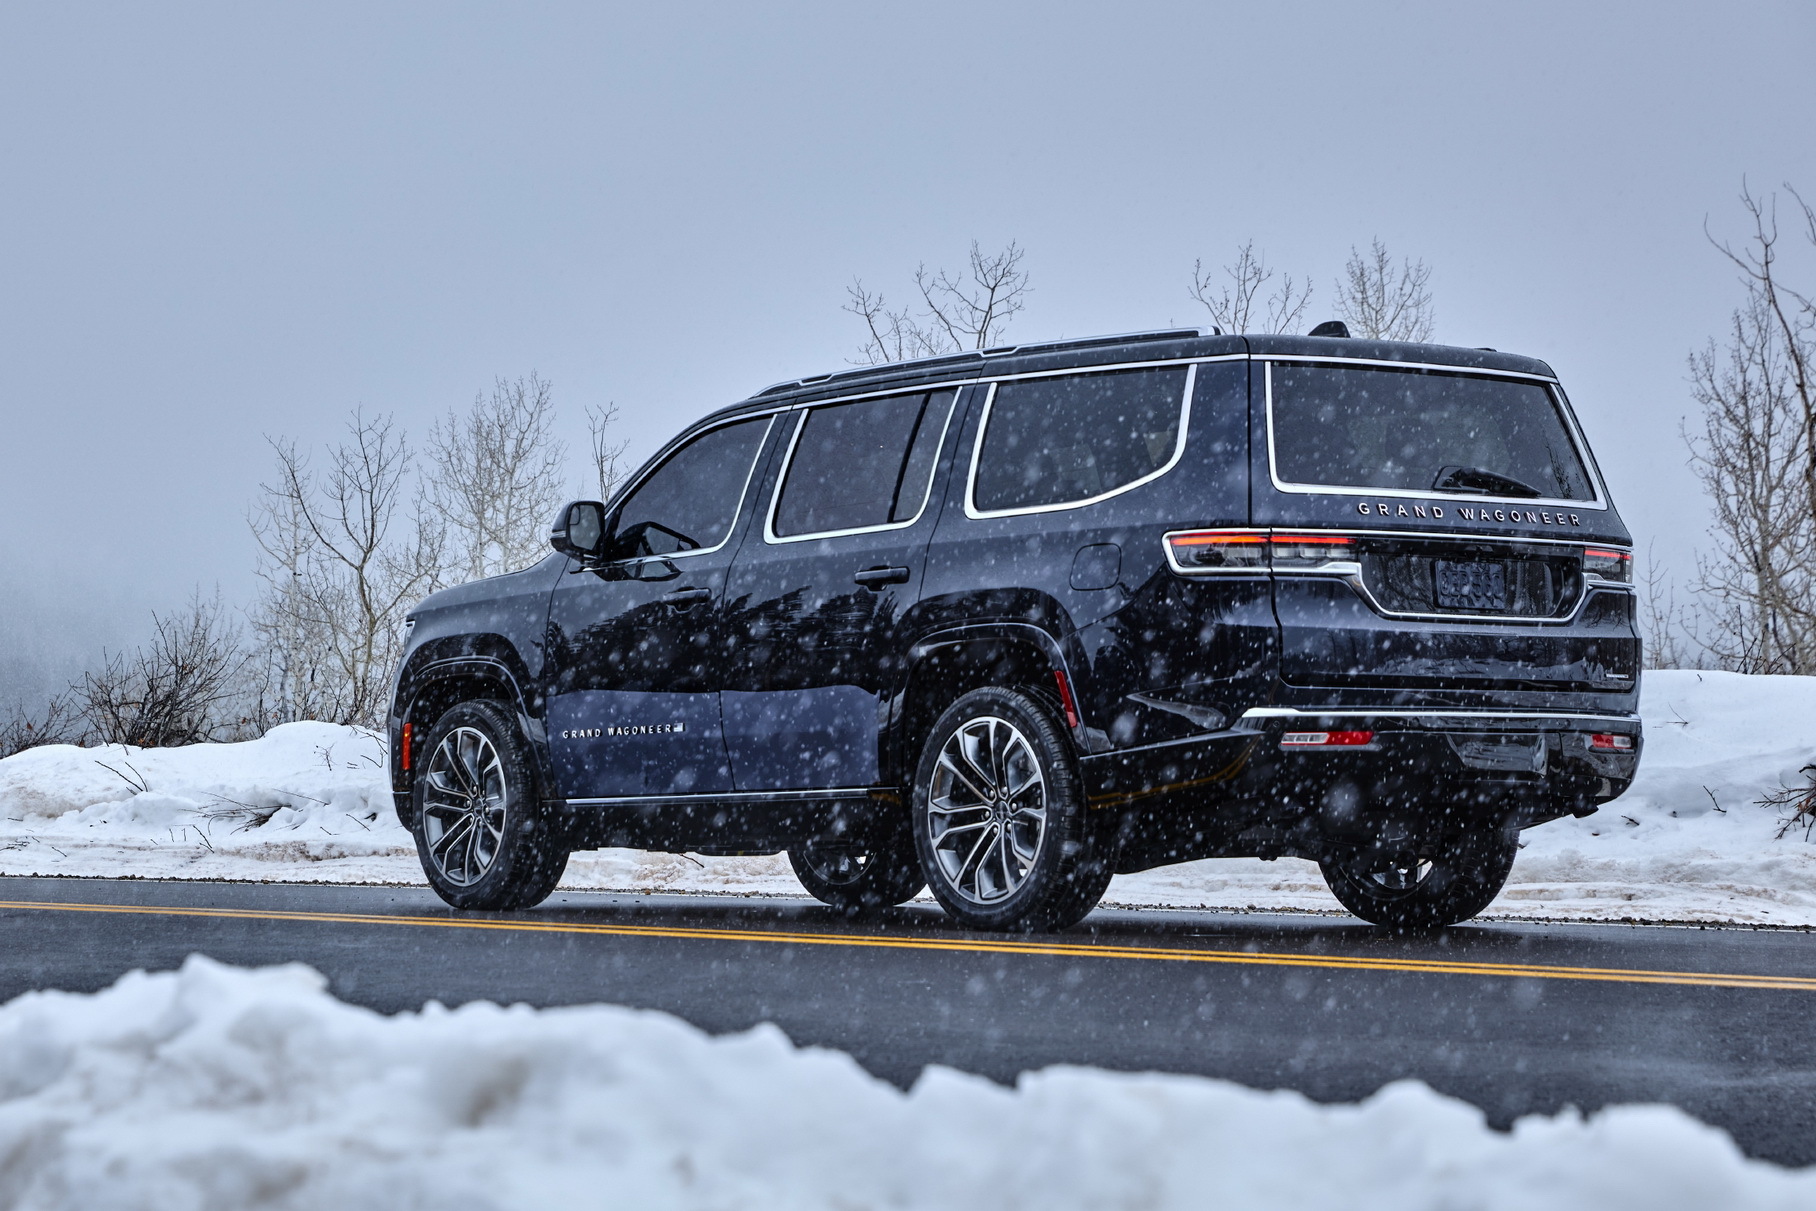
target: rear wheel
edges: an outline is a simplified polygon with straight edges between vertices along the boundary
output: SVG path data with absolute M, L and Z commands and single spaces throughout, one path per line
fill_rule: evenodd
M 1322 858 L 1319 865 L 1331 891 L 1348 911 L 1372 923 L 1399 929 L 1429 929 L 1452 925 L 1478 915 L 1501 892 L 1518 850 L 1517 833 L 1483 830 L 1449 838 L 1430 852 L 1397 852 L 1367 849 L 1333 851 Z
M 501 910 L 532 906 L 553 892 L 565 870 L 568 852 L 543 815 L 529 749 L 513 718 L 498 704 L 486 700 L 459 704 L 441 716 L 422 747 L 426 756 L 414 781 L 414 834 L 423 868 L 431 886 L 448 904 L 462 909 Z
M 1052 710 L 1040 698 L 1018 691 L 988 687 L 966 694 L 941 716 L 925 743 L 913 790 L 914 839 L 929 886 L 948 914 L 971 928 L 1032 931 L 1065 928 L 1082 919 L 1099 901 L 1113 875 L 1101 830 L 1089 817 L 1070 745 Z
M 833 834 L 812 838 L 787 850 L 790 862 L 803 887 L 818 900 L 848 915 L 892 907 L 912 899 L 926 886 L 907 822 L 900 820 L 877 824 L 862 833 Z

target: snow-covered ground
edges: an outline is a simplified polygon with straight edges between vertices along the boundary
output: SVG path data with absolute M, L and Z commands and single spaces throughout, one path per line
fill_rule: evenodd
M 378 740 L 352 729 L 305 722 L 278 728 L 259 741 L 168 750 L 40 748 L 0 761 L 0 873 L 351 882 L 421 883 L 422 877 L 410 840 L 391 814 Z M 1681 920 L 1816 925 L 1816 847 L 1798 830 L 1780 839 L 1780 814 L 1755 802 L 1816 757 L 1816 679 L 1669 671 L 1646 674 L 1642 706 L 1648 736 L 1639 779 L 1628 794 L 1588 819 L 1558 821 L 1529 831 L 1508 887 L 1486 915 L 1582 919 Z M 1340 911 L 1309 862 L 1214 860 L 1119 877 L 1106 898 L 1111 904 Z M 784 858 L 702 858 L 612 850 L 574 855 L 564 887 L 802 895 Z
M 1250 1207 L 1612 1211 L 1746 1211 L 1816 1207 L 1816 1170 L 1792 1172 L 1744 1159 L 1726 1135 L 1666 1106 L 1521 1119 L 1510 1133 L 1488 1131 L 1479 1112 L 1413 1081 L 1391 1084 L 1358 1105 L 1320 1106 L 1293 1092 L 1262 1092 L 1203 1078 L 1054 1068 L 1025 1075 L 1014 1089 L 933 1067 L 906 1094 L 866 1074 L 847 1055 L 795 1046 L 773 1025 L 715 1039 L 668 1015 L 603 1006 L 540 1010 L 479 1004 L 386 1017 L 333 1000 L 319 975 L 298 965 L 247 972 L 195 956 L 179 972 L 129 975 L 98 995 L 30 992 L 0 1008 L 0 1204 L 43 1211 L 139 1207 L 328 1209 L 625 1207 L 805 1211 L 866 1208 L 968 1210 Z

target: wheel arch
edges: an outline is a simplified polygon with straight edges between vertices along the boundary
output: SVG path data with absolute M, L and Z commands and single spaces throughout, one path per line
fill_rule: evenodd
M 528 700 L 519 677 L 504 662 L 487 657 L 467 656 L 431 662 L 411 671 L 407 687 L 400 685 L 397 713 L 391 721 L 393 739 L 391 766 L 394 802 L 399 820 L 408 827 L 413 823 L 413 766 L 421 759 L 421 743 L 440 717 L 460 702 L 486 700 L 502 703 L 514 717 L 529 745 L 543 798 L 548 798 L 554 785 L 542 722 L 530 713 Z M 412 768 L 406 768 L 402 750 L 404 726 L 410 727 Z
M 1076 686 L 1072 672 L 1075 662 L 1067 658 L 1063 642 L 1041 627 L 1025 623 L 1000 623 L 966 626 L 929 635 L 910 648 L 903 689 L 890 716 L 890 727 L 884 751 L 889 779 L 906 788 L 918 756 L 919 741 L 951 704 L 972 690 L 989 686 L 1025 689 L 1039 696 L 1064 718 L 1069 714 L 1061 700 L 1056 672 L 1063 674 L 1070 686 Z M 1064 728 L 1076 746 L 1078 726 Z

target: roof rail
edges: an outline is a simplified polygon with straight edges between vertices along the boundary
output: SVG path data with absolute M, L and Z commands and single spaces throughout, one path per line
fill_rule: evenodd
M 1221 333 L 1193 327 L 1124 333 L 1031 344 L 1001 346 L 988 349 L 874 364 L 844 371 L 782 381 L 765 388 L 751 398 L 761 398 L 828 381 L 922 370 L 1012 354 L 1029 354 L 1131 343 L 1187 339 Z

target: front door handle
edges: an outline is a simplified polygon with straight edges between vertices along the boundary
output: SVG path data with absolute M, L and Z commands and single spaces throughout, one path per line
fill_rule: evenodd
M 906 567 L 884 567 L 869 568 L 858 572 L 853 577 L 854 582 L 867 588 L 878 589 L 887 584 L 906 583 L 910 578 L 910 569 Z
M 709 600 L 711 596 L 711 590 L 707 588 L 682 588 L 670 592 L 664 595 L 662 599 L 667 604 L 680 608 L 690 608 L 694 603 Z

